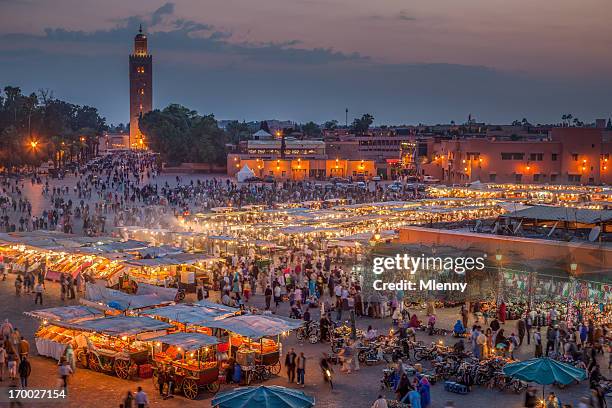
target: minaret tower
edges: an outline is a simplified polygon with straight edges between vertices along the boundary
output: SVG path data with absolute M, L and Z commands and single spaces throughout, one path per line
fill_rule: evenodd
M 137 148 L 145 148 L 146 146 L 143 135 L 139 128 L 139 118 L 146 113 L 152 110 L 152 56 L 148 53 L 147 42 L 147 36 L 143 33 L 141 24 L 138 34 L 134 37 L 134 52 L 129 57 L 130 104 L 130 147 Z

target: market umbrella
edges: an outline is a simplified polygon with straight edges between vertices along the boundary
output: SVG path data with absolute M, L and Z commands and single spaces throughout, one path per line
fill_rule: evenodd
M 307 396 L 304 392 L 280 386 L 270 386 L 260 385 L 262 386 L 242 387 L 218 394 L 212 401 L 212 406 L 219 408 L 245 408 L 249 407 L 268 408 L 309 408 L 315 406 L 314 397 Z
M 525 381 L 545 385 L 556 383 L 565 385 L 575 381 L 585 380 L 587 377 L 586 372 L 571 365 L 548 358 L 535 358 L 525 361 L 507 364 L 502 370 L 505 375 Z

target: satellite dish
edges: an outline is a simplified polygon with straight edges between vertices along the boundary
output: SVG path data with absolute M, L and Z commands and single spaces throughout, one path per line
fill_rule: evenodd
M 592 228 L 589 234 L 588 239 L 591 242 L 595 242 L 598 238 L 601 232 L 601 227 L 599 226 L 594 226 L 596 227 Z

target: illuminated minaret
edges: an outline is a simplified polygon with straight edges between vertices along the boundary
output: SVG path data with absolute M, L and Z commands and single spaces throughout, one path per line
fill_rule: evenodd
M 145 147 L 144 139 L 138 125 L 140 116 L 152 110 L 152 56 L 148 53 L 147 44 L 147 36 L 142 33 L 142 26 L 140 26 L 139 32 L 134 39 L 134 52 L 129 57 L 130 104 L 130 143 L 131 147 L 141 148 Z

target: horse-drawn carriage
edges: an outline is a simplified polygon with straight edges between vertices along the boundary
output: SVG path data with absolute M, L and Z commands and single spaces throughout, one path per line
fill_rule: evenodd
M 153 383 L 156 388 L 160 387 L 159 376 L 165 375 L 167 381 L 172 381 L 175 390 L 180 391 L 189 399 L 195 399 L 203 388 L 214 394 L 219 390 L 219 367 L 216 358 L 216 347 L 218 340 L 214 337 L 195 332 L 178 332 L 150 339 L 153 351 L 152 357 L 153 363 Z

